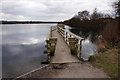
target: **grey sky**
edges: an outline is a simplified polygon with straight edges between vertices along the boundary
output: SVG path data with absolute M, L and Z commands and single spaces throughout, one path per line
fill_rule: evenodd
M 112 7 L 113 2 L 117 1 L 115 0 L 2 0 L 2 3 L 0 3 L 1 7 L 2 5 L 2 10 L 0 10 L 0 16 L 1 14 L 0 20 L 36 20 L 53 21 L 62 21 L 68 19 L 72 17 L 76 14 L 78 14 L 76 13 L 83 10 L 87 10 L 91 12 L 90 13 L 92 12 L 94 8 L 97 8 L 99 12 L 100 10 L 101 12 L 110 14 L 115 10 Z

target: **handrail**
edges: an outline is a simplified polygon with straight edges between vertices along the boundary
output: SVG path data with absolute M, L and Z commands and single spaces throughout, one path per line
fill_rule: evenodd
M 85 39 L 83 38 L 82 38 L 71 32 L 64 29 L 59 26 L 57 26 L 57 30 L 58 32 L 63 38 L 66 43 L 69 47 L 70 47 L 72 56 L 74 53 L 80 60 L 81 58 L 81 51 L 82 45 L 81 47 L 82 41 L 83 40 Z
M 71 35 L 80 40 L 84 40 L 84 38 L 82 38 L 79 36 L 78 36 L 75 34 L 62 28 L 58 26 L 58 28 L 59 28 L 65 32 L 69 33 Z

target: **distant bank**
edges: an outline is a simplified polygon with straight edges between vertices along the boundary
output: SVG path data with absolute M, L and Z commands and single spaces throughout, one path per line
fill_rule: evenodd
M 58 23 L 62 23 L 60 22 L 56 22 L 52 21 L 54 22 L 50 21 L 46 22 L 48 21 L 44 22 L 46 21 L 0 21 L 0 24 L 45 24 L 54 23 L 52 24 L 56 23 L 54 24 Z

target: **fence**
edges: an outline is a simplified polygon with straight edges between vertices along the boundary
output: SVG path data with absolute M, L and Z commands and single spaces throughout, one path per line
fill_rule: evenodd
M 66 43 L 70 48 L 71 49 L 71 53 L 72 55 L 76 55 L 80 60 L 81 58 L 81 50 L 82 46 L 81 43 L 82 45 L 82 40 L 83 40 L 85 39 L 78 36 L 73 33 L 66 30 L 58 26 L 57 25 L 57 30 L 58 32 L 62 37 Z

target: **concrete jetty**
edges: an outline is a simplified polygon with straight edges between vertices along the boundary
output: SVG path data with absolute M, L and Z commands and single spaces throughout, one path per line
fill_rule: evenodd
M 52 30 L 52 37 L 57 37 L 57 42 L 55 51 L 55 55 L 51 58 L 51 62 L 49 63 L 66 63 L 75 62 L 79 62 L 78 58 L 75 56 L 71 55 L 71 53 L 70 49 L 63 39 L 62 40 L 62 36 L 56 31 L 58 30 L 54 30 L 53 32 Z
M 46 40 L 47 46 L 46 44 L 47 52 L 46 50 L 47 58 L 46 62 L 49 63 L 47 66 L 40 68 L 37 69 L 22 75 L 14 79 L 16 79 L 16 80 L 20 78 L 109 78 L 103 71 L 94 67 L 88 62 L 82 62 L 81 59 L 81 48 L 82 48 L 81 44 L 84 39 L 64 29 L 64 26 L 61 24 L 58 25 L 54 27 L 51 27 L 50 30 L 49 35 Z

